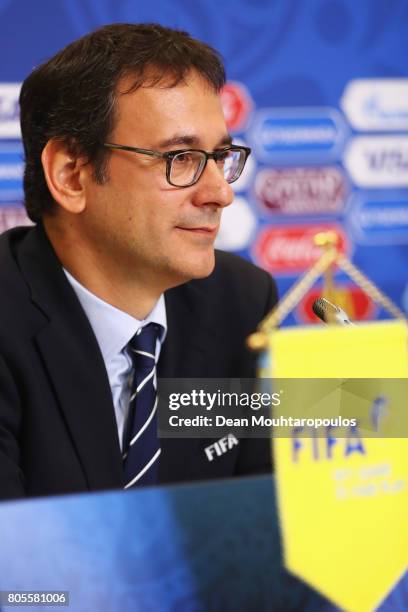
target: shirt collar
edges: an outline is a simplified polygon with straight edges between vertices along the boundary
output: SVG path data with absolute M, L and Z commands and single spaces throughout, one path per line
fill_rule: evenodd
M 63 268 L 65 274 L 77 296 L 89 320 L 101 350 L 105 363 L 123 350 L 139 328 L 144 326 L 148 323 L 153 322 L 161 325 L 164 330 L 160 339 L 163 343 L 167 330 L 167 322 L 164 295 L 162 294 L 149 314 L 144 320 L 139 320 L 104 301 L 89 291 L 72 276 L 67 270 Z

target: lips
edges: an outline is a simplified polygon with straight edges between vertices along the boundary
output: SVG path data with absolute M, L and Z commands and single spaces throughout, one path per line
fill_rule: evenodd
M 218 226 L 206 226 L 188 227 L 176 226 L 176 229 L 179 229 L 185 231 L 196 233 L 201 233 L 203 234 L 212 235 L 216 233 L 218 229 Z

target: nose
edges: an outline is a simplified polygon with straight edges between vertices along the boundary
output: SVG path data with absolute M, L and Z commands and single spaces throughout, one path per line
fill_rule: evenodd
M 214 160 L 209 159 L 205 168 L 199 180 L 194 186 L 196 189 L 194 200 L 195 205 L 211 204 L 215 204 L 220 207 L 225 207 L 231 204 L 234 198 L 234 193 L 232 187 L 225 179 L 222 173 Z

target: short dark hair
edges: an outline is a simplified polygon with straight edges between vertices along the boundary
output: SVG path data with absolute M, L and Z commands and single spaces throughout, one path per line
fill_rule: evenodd
M 46 213 L 51 212 L 55 204 L 46 183 L 41 162 L 41 152 L 50 139 L 61 139 L 70 150 L 87 158 L 88 162 L 93 164 L 94 180 L 102 184 L 106 178 L 106 168 L 109 151 L 100 146 L 107 139 L 115 124 L 116 93 L 119 80 L 129 75 L 135 78 L 129 93 L 148 81 L 149 85 L 153 86 L 165 78 L 170 78 L 169 86 L 175 86 L 192 70 L 197 71 L 216 91 L 220 91 L 225 82 L 225 71 L 219 54 L 209 46 L 192 38 L 188 33 L 153 24 L 111 24 L 103 27 L 71 43 L 49 60 L 35 69 L 23 83 L 20 95 L 20 118 L 25 157 L 24 188 L 27 214 L 35 223 Z

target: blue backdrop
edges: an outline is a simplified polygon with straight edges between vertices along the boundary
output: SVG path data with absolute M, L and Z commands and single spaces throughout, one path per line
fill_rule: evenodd
M 312 237 L 319 228 L 334 228 L 339 232 L 341 247 L 398 305 L 408 311 L 408 287 L 406 270 L 408 259 L 408 36 L 408 4 L 406 0 L 201 0 L 151 0 L 147 3 L 134 0 L 68 0 L 52 1 L 0 0 L 0 53 L 3 60 L 0 67 L 0 230 L 26 221 L 21 206 L 22 153 L 19 139 L 17 98 L 20 82 L 32 68 L 69 42 L 102 24 L 118 21 L 153 21 L 185 29 L 219 49 L 225 59 L 229 81 L 222 98 L 229 127 L 235 138 L 254 148 L 246 172 L 236 185 L 236 202 L 226 210 L 217 246 L 243 254 L 271 272 L 277 278 L 281 295 L 318 256 Z M 345 278 L 340 275 L 337 299 L 354 318 L 364 319 L 384 316 L 371 302 Z M 289 322 L 311 321 L 310 306 L 314 292 L 306 297 Z

